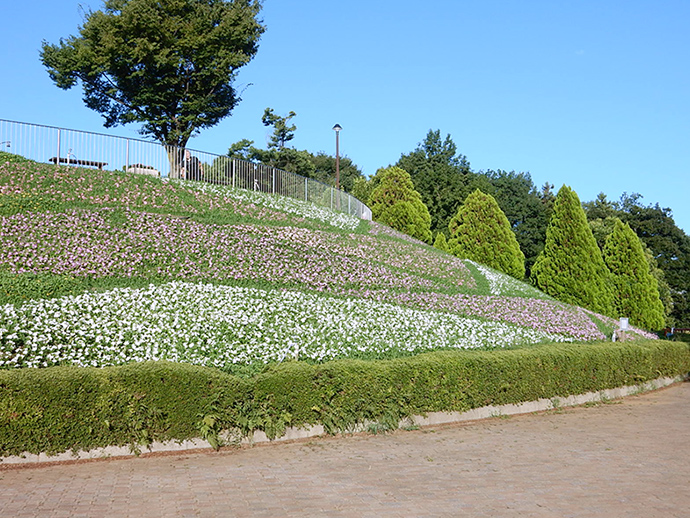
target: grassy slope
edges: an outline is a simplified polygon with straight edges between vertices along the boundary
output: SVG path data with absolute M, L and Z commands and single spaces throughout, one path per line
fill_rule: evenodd
M 380 358 L 411 354 L 421 349 L 519 346 L 538 342 L 598 340 L 613 331 L 613 320 L 557 302 L 529 286 L 474 263 L 457 259 L 381 226 L 296 201 L 203 184 L 165 182 L 147 177 L 18 161 L 3 153 L 0 157 L 0 244 L 4 252 L 0 258 L 0 361 L 6 367 L 41 366 L 69 363 L 84 365 L 110 365 L 136 360 L 165 358 L 232 369 L 249 363 L 279 361 L 288 356 L 314 360 L 344 357 Z

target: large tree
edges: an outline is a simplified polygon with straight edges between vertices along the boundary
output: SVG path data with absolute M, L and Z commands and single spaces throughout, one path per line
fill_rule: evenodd
M 641 241 L 628 224 L 622 223 L 620 219 L 616 219 L 611 233 L 606 240 L 603 252 L 603 258 L 612 275 L 612 282 L 614 290 L 614 306 L 619 316 L 629 317 L 631 324 L 652 330 L 659 330 L 664 327 L 665 323 L 664 307 L 661 300 L 656 280 L 652 275 Z
M 564 302 L 581 306 L 606 315 L 614 316 L 613 301 L 613 292 L 610 285 L 611 275 L 603 260 L 601 252 L 587 222 L 586 216 L 576 193 L 564 185 L 559 191 L 554 202 L 552 215 L 546 231 L 546 239 L 544 248 L 533 266 L 531 273 L 532 282 L 544 292 Z
M 425 138 L 413 152 L 401 156 L 396 165 L 409 173 L 431 216 L 431 226 L 434 232 L 447 232 L 448 223 L 455 214 L 469 192 L 470 165 L 465 156 L 458 154 L 457 147 L 449 135 L 442 139 L 440 130 L 430 130 Z
M 508 220 L 496 201 L 492 196 L 477 190 L 467 197 L 455 216 L 450 220 L 449 227 L 451 238 L 448 242 L 448 249 L 454 255 L 481 263 L 508 274 L 520 280 L 524 279 L 525 271 L 525 257 L 512 230 Z
M 608 201 L 605 194 L 600 193 L 595 201 L 583 203 L 592 232 L 599 246 L 603 251 L 607 241 L 611 235 L 617 222 L 627 214 L 619 210 L 617 202 Z M 664 271 L 658 266 L 658 262 L 650 248 L 641 240 L 639 240 L 650 273 L 656 283 L 659 295 L 664 308 L 664 316 L 667 326 L 672 326 L 675 322 L 671 315 L 674 305 L 671 289 L 666 280 Z
M 77 36 L 61 39 L 58 45 L 42 42 L 41 59 L 53 81 L 59 88 L 70 89 L 80 82 L 83 87 L 85 105 L 103 115 L 106 127 L 130 123 L 142 123 L 141 133 L 152 137 L 166 145 L 184 147 L 191 136 L 201 129 L 213 126 L 226 117 L 241 99 L 233 84 L 238 70 L 249 62 L 258 51 L 258 41 L 265 29 L 258 17 L 261 7 L 259 0 L 106 0 L 103 10 L 88 12 Z
M 532 265 L 543 248 L 550 215 L 550 211 L 540 198 L 539 192 L 533 182 L 529 173 L 512 171 L 508 172 L 501 170 L 495 171 L 489 170 L 482 173 L 491 183 L 493 189 L 491 193 L 507 218 L 523 253 L 525 257 L 525 266 L 528 277 Z

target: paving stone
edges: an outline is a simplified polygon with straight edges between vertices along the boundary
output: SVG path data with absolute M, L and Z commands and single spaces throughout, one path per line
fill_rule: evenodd
M 600 405 L 488 420 L 382 435 L 360 435 L 332 438 L 322 438 L 250 448 L 39 466 L 0 468 L 0 516 L 73 517 L 77 516 L 130 517 L 305 517 L 381 517 L 496 516 L 545 517 L 669 518 L 686 516 L 690 501 L 690 383 L 680 383 L 665 389 Z

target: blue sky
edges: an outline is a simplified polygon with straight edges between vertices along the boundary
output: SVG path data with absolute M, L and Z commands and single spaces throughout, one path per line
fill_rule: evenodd
M 585 202 L 603 191 L 613 200 L 625 192 L 643 194 L 643 201 L 671 208 L 678 225 L 690 233 L 690 70 L 688 66 L 690 1 L 585 0 L 575 1 L 487 0 L 465 1 L 350 0 L 346 2 L 265 0 L 262 16 L 267 27 L 256 58 L 238 74 L 237 86 L 244 89 L 243 100 L 229 118 L 190 141 L 189 147 L 222 154 L 233 142 L 247 137 L 263 148 L 270 131 L 260 123 L 264 108 L 271 107 L 278 113 L 297 112 L 295 147 L 312 151 L 335 152 L 334 123 L 341 124 L 340 149 L 370 176 L 414 149 L 431 128 L 450 135 L 475 171 L 493 169 L 529 172 L 538 187 L 545 182 L 571 186 Z M 0 118 L 127 136 L 137 136 L 136 125 L 104 130 L 101 117 L 82 105 L 80 88 L 63 91 L 53 85 L 37 57 L 42 39 L 53 43 L 76 32 L 82 19 L 77 0 L 7 2 L 2 9 L 4 22 L 1 34 Z M 89 0 L 80 4 L 97 10 L 103 3 Z

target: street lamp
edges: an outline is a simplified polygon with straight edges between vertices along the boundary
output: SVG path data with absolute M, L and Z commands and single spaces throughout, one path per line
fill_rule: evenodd
M 339 133 L 343 128 L 337 123 L 333 128 L 336 134 L 336 190 L 340 190 L 340 181 L 339 160 Z

